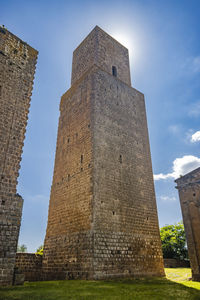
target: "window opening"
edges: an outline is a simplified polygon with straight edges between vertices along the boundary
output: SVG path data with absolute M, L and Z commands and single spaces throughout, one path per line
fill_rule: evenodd
M 117 77 L 117 68 L 114 66 L 112 66 L 112 75 L 116 77 Z

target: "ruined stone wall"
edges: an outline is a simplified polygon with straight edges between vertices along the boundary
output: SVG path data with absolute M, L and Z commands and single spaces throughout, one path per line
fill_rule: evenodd
M 177 188 L 179 192 L 179 195 L 182 213 L 184 226 L 186 234 L 187 241 L 188 251 L 192 272 L 192 276 L 193 280 L 200 281 L 200 168 L 199 168 L 181 177 L 175 181 L 177 184 Z
M 60 114 L 53 181 L 49 209 L 48 223 L 45 241 L 43 267 L 47 279 L 58 278 L 86 278 L 97 279 L 130 276 L 164 276 L 162 256 L 152 172 L 145 107 L 143 94 L 130 87 L 130 74 L 127 49 L 115 41 L 97 26 L 90 34 L 74 52 L 72 75 L 73 87 L 61 98 Z M 112 63 L 117 69 L 117 77 L 112 75 Z
M 24 274 L 24 280 L 27 281 L 38 281 L 42 279 L 42 256 L 34 254 L 35 253 L 17 253 L 16 255 L 15 268 L 17 268 L 19 272 Z
M 13 272 L 20 225 L 23 201 L 21 197 L 17 193 L 16 189 L 19 172 L 22 150 L 29 110 L 31 94 L 37 56 L 37 51 L 32 48 L 15 36 L 0 26 L 0 285 L 11 284 L 13 279 Z
M 164 267 L 167 268 L 188 268 L 190 267 L 190 263 L 189 260 L 188 260 L 172 259 L 174 258 L 170 259 L 164 258 Z

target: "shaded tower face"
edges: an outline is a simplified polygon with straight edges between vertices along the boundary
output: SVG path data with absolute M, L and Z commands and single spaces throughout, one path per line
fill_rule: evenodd
M 141 276 L 145 275 L 160 276 L 164 274 L 152 172 L 144 99 L 143 94 L 130 87 L 130 73 L 128 55 L 129 51 L 97 26 L 74 52 L 72 71 L 72 86 L 62 97 L 61 101 L 54 174 L 49 207 L 49 215 L 44 249 L 43 270 L 47 279 L 60 278 L 91 278 L 95 279 L 128 276 Z
M 37 57 L 37 51 L 32 48 L 4 28 L 0 27 L 0 233 L 0 285 L 12 284 L 13 279 L 13 275 L 18 238 L 21 219 L 23 200 L 16 192 L 18 174 L 20 165 L 22 150 L 28 116 L 31 95 Z
M 181 177 L 174 181 L 177 183 L 177 187 L 179 194 L 180 202 L 181 206 L 184 225 L 187 241 L 188 251 L 192 273 L 192 279 L 196 281 L 200 281 L 200 168 L 199 168 Z

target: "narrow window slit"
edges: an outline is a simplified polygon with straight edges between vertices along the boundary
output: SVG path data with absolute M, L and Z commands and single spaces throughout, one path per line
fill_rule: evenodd
M 117 68 L 114 66 L 112 66 L 112 75 L 115 77 L 117 77 Z

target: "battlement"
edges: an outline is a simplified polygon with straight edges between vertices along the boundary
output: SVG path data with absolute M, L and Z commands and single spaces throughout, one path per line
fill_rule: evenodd
M 125 83 L 130 86 L 131 84 L 128 49 L 126 48 L 108 34 L 101 29 L 100 27 L 96 26 L 91 32 L 75 50 L 73 54 L 72 73 L 72 77 L 71 82 L 72 86 L 89 68 L 95 64 L 105 71 L 118 78 Z

